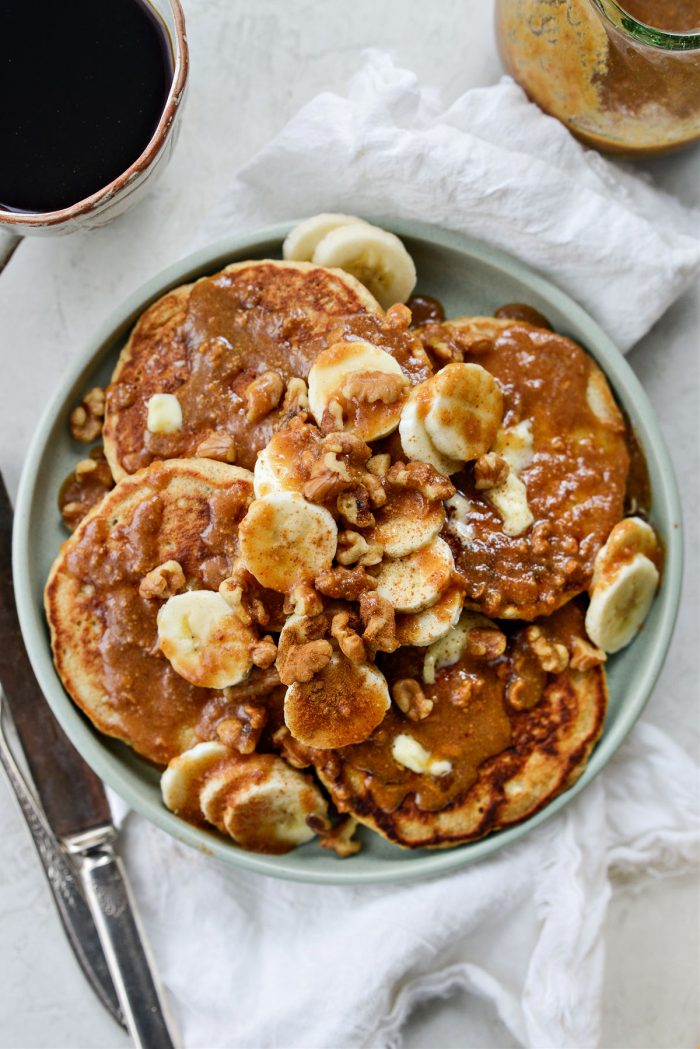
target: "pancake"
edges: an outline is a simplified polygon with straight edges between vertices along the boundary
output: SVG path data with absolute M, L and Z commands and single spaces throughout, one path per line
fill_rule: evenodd
M 411 720 L 394 705 L 368 742 L 329 753 L 311 752 L 317 772 L 340 812 L 346 812 L 397 844 L 409 847 L 445 847 L 472 841 L 528 818 L 573 784 L 581 774 L 603 727 L 607 702 L 606 674 L 600 664 L 573 659 L 575 664 L 586 668 L 526 677 L 526 693 L 519 692 L 517 708 L 509 699 L 514 681 L 522 676 L 523 664 L 515 660 L 523 644 L 523 630 L 511 637 L 505 657 L 488 662 L 464 654 L 456 663 L 437 672 L 434 684 L 421 685 L 434 707 L 424 720 Z M 449 774 L 429 775 L 402 767 L 391 755 L 395 738 L 405 733 L 414 739 L 434 758 L 452 764 Z M 549 642 L 561 644 L 574 652 L 584 638 L 582 611 L 571 604 L 547 620 L 538 621 Z M 409 676 L 420 679 L 420 663 L 408 649 L 386 659 L 384 670 L 390 682 Z
M 117 481 L 157 459 L 195 456 L 199 445 L 213 434 L 230 435 L 235 443 L 235 463 L 250 469 L 290 408 L 278 394 L 290 377 L 305 378 L 318 352 L 340 339 L 364 339 L 391 352 L 414 383 L 428 376 L 431 368 L 416 336 L 394 315 L 385 315 L 369 292 L 349 274 L 304 263 L 264 260 L 233 264 L 215 275 L 175 289 L 151 306 L 139 319 L 119 359 L 107 395 L 103 434 L 106 456 Z M 156 393 L 176 394 L 182 410 L 182 428 L 172 433 L 150 433 L 147 428 L 147 401 Z M 258 418 L 250 419 L 245 390 L 265 372 L 277 373 L 276 406 Z
M 222 580 L 230 575 L 238 549 L 237 527 L 253 497 L 252 474 L 237 467 L 199 458 L 158 463 L 121 482 L 86 516 L 62 548 L 48 579 L 44 598 L 55 664 L 66 690 L 99 730 L 124 741 L 149 760 L 163 764 L 203 739 L 216 739 L 219 723 L 240 717 L 240 706 L 261 684 L 273 707 L 281 692 L 264 672 L 254 669 L 244 684 L 221 690 L 195 686 L 176 673 L 158 647 L 156 618 L 163 601 L 141 596 L 139 588 L 145 575 L 166 561 L 176 561 L 181 566 L 187 589 L 215 591 Z M 273 615 L 268 628 L 280 628 L 281 598 L 259 588 L 259 595 Z
M 454 359 L 483 366 L 497 379 L 505 398 L 502 432 L 527 438 L 528 449 L 515 448 L 515 457 L 523 459 L 518 474 L 526 489 L 532 524 L 518 535 L 507 535 L 503 519 L 480 486 L 473 462 L 451 478 L 463 500 L 454 503 L 445 536 L 453 550 L 457 566 L 466 583 L 466 605 L 490 616 L 531 620 L 549 614 L 589 586 L 595 557 L 614 524 L 623 517 L 626 484 L 630 461 L 625 434 L 625 424 L 604 377 L 590 357 L 569 338 L 519 321 L 480 317 L 452 320 L 419 328 L 420 337 L 439 365 Z

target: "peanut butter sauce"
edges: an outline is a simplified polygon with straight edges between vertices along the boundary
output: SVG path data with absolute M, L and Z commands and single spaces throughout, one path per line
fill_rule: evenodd
M 363 309 L 356 295 L 340 282 L 330 285 L 327 271 L 303 271 L 270 265 L 219 274 L 196 282 L 189 296 L 184 322 L 164 350 L 164 358 L 156 368 L 147 366 L 153 358 L 152 335 L 134 330 L 131 359 L 125 364 L 118 379 L 108 390 L 108 413 L 121 404 L 116 426 L 123 467 L 131 474 L 153 460 L 192 456 L 200 443 L 212 432 L 225 432 L 234 438 L 237 464 L 252 470 L 259 450 L 265 447 L 284 417 L 283 400 L 262 418 L 250 422 L 245 390 L 264 372 L 274 372 L 286 383 L 291 376 L 306 378 L 316 356 L 332 343 L 344 340 L 367 340 L 390 353 L 414 383 L 430 375 L 430 366 L 415 335 Z M 146 429 L 145 406 L 152 393 L 174 392 L 182 408 L 183 428 L 171 434 L 151 434 Z

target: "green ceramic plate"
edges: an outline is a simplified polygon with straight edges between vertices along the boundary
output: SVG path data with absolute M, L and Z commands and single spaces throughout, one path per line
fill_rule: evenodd
M 77 359 L 45 413 L 35 435 L 23 473 L 16 512 L 14 543 L 14 574 L 22 629 L 34 669 L 55 715 L 78 750 L 99 775 L 135 809 L 180 840 L 208 852 L 228 864 L 271 875 L 311 882 L 352 884 L 414 879 L 448 871 L 487 856 L 556 813 L 585 787 L 613 755 L 642 711 L 663 663 L 672 632 L 679 599 L 682 559 L 680 506 L 671 463 L 651 407 L 637 379 L 612 342 L 580 307 L 555 287 L 509 257 L 463 237 L 416 223 L 387 222 L 405 241 L 420 274 L 418 290 L 439 297 L 449 315 L 488 314 L 504 302 L 527 302 L 545 314 L 557 329 L 585 346 L 604 370 L 640 438 L 647 458 L 654 496 L 653 521 L 666 547 L 666 565 L 662 585 L 645 628 L 632 645 L 609 661 L 610 706 L 604 734 L 578 783 L 526 822 L 478 842 L 443 851 L 404 851 L 363 830 L 365 847 L 358 855 L 343 861 L 311 844 L 279 858 L 243 852 L 223 837 L 194 828 L 166 810 L 161 803 L 157 770 L 131 753 L 127 747 L 96 732 L 67 696 L 54 670 L 42 606 L 42 591 L 51 563 L 65 537 L 55 502 L 60 484 L 82 452 L 69 436 L 67 416 L 88 386 L 106 384 L 128 332 L 141 312 L 168 289 L 218 270 L 233 261 L 259 257 L 280 257 L 281 241 L 289 225 L 262 230 L 254 235 L 227 239 L 182 260 L 155 277 L 114 311 Z

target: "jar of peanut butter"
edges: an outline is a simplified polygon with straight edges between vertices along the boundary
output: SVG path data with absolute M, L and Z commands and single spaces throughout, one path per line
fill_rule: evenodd
M 543 110 L 561 120 L 579 139 L 601 150 L 631 154 L 660 153 L 700 139 L 700 0 L 500 0 L 496 0 L 496 25 L 499 49 L 504 66 Z

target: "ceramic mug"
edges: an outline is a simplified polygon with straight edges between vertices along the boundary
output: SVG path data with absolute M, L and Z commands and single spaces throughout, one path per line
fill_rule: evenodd
M 0 208 L 0 269 L 13 252 L 22 235 L 56 235 L 97 228 L 111 221 L 141 198 L 165 168 L 174 148 L 186 90 L 189 63 L 184 14 L 179 0 L 148 0 L 164 25 L 170 40 L 173 56 L 173 79 L 158 124 L 147 146 L 131 165 L 111 182 L 89 196 L 62 209 L 49 212 L 13 212 Z

